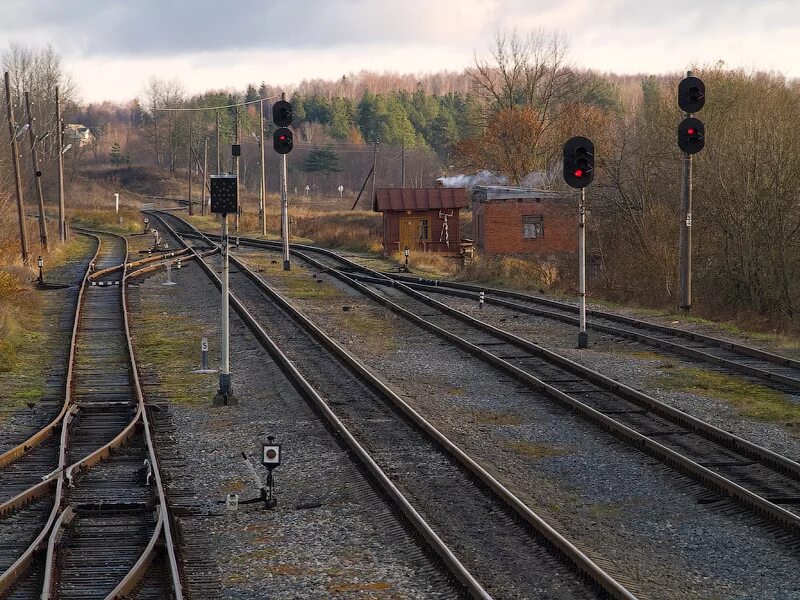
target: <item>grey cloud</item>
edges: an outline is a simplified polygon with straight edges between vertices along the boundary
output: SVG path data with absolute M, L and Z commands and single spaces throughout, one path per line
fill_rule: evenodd
M 61 0 L 2 0 L 3 5 L 0 26 L 7 35 L 24 30 L 32 31 L 45 29 L 63 45 L 88 55 L 159 55 L 168 53 L 237 50 L 252 48 L 320 48 L 352 44 L 429 42 L 438 37 L 459 40 L 462 33 L 455 24 L 447 22 L 446 16 L 462 3 L 413 0 L 382 2 L 371 0 L 241 0 L 235 3 L 218 0 L 137 0 L 133 1 L 85 0 L 69 2 Z M 482 0 L 465 3 L 491 6 L 497 2 Z

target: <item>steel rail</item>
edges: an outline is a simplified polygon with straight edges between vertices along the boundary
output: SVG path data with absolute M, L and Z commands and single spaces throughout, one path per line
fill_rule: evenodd
M 428 436 L 500 498 L 504 504 L 527 523 L 563 556 L 581 573 L 611 597 L 632 600 L 635 596 L 600 567 L 590 558 L 554 529 L 479 464 L 450 440 L 400 397 L 384 382 L 338 344 L 284 298 L 269 286 L 239 259 L 231 254 L 230 259 L 258 288 L 293 317 L 304 328 L 327 349 L 340 359 L 359 377 L 367 381 L 423 431 Z M 179 241 L 181 237 L 164 220 L 157 217 Z M 235 308 L 240 304 L 231 293 L 231 298 Z M 216 276 L 207 264 L 206 271 Z
M 60 411 L 51 422 L 20 444 L 0 454 L 0 469 L 16 461 L 30 450 L 41 444 L 58 426 L 68 410 L 71 393 L 72 370 L 74 359 L 75 345 L 78 329 L 83 296 L 91 271 L 90 267 L 97 259 L 102 243 L 99 237 L 92 234 L 79 232 L 82 235 L 94 238 L 97 244 L 94 254 L 90 260 L 80 285 L 76 306 L 72 321 L 72 328 L 67 365 L 67 372 L 65 376 L 65 388 L 64 401 Z
M 132 377 L 138 404 L 140 408 L 142 421 L 148 453 L 159 501 L 159 519 L 163 527 L 164 542 L 166 547 L 173 591 L 175 600 L 183 600 L 183 589 L 177 557 L 176 544 L 170 521 L 169 506 L 161 477 L 152 436 L 151 427 L 148 417 L 132 340 L 126 290 L 126 285 L 129 275 L 126 265 L 121 286 L 124 328 L 127 344 L 127 350 L 130 360 Z M 149 565 L 148 561 L 139 560 L 118 585 L 108 600 L 123 597 L 133 590 L 144 575 Z M 151 562 L 156 546 L 152 538 L 145 551 Z
M 576 318 L 507 301 L 489 295 L 513 298 L 573 313 L 578 312 L 578 308 L 570 303 L 509 290 L 451 281 L 428 279 L 393 273 L 387 274 L 378 272 L 358 264 L 328 249 L 304 244 L 293 244 L 295 248 L 325 255 L 356 269 L 408 284 L 431 287 L 444 294 L 458 290 L 485 292 L 485 302 L 523 312 L 572 324 L 577 322 Z M 800 361 L 792 358 L 736 342 L 716 337 L 596 309 L 588 309 L 586 314 L 621 324 L 707 345 L 780 366 L 800 371 Z M 586 327 L 605 333 L 636 340 L 642 343 L 714 364 L 777 384 L 800 388 L 800 377 L 777 373 L 728 358 L 722 357 L 701 349 L 638 332 L 590 321 Z M 278 242 L 248 238 L 240 238 L 241 244 L 278 247 Z
M 371 274 L 372 278 L 350 273 L 342 273 L 304 254 L 298 250 L 295 254 L 308 262 L 342 280 L 366 279 L 373 283 L 392 286 L 419 300 L 468 324 L 474 325 L 488 332 L 503 338 L 512 343 L 517 343 L 556 364 L 587 378 L 613 392 L 623 394 L 625 398 L 646 407 L 661 416 L 693 431 L 730 449 L 756 459 L 800 481 L 800 463 L 710 424 L 589 368 L 513 334 L 500 329 L 417 292 L 402 282 L 397 282 L 390 276 L 359 265 L 327 249 L 310 246 L 301 246 L 305 249 L 320 253 L 360 271 Z M 263 240 L 240 239 L 241 243 L 261 247 Z M 266 241 L 265 246 L 274 249 L 274 244 Z M 378 295 L 375 299 L 383 302 L 383 297 Z
M 354 277 L 322 263 L 301 252 L 295 247 L 292 252 L 300 258 L 346 283 L 403 317 L 456 344 L 601 426 L 606 430 L 671 467 L 719 493 L 736 501 L 741 505 L 795 533 L 800 533 L 800 517 L 642 434 L 570 396 L 489 352 L 425 320 L 358 282 Z M 382 274 L 352 262 L 326 249 L 305 247 L 330 257 L 359 271 L 374 273 L 373 282 L 388 284 L 408 295 L 478 328 L 509 341 L 515 340 L 540 356 L 613 392 L 716 443 L 747 457 L 756 459 L 763 464 L 796 480 L 800 480 L 800 464 L 788 458 L 714 426 L 672 407 L 557 354 L 476 319 L 428 297 Z M 248 244 L 273 249 L 275 245 L 257 240 L 247 240 Z
M 579 309 L 570 303 L 513 291 L 456 282 L 419 278 L 397 274 L 387 274 L 392 279 L 417 286 L 432 287 L 444 294 L 461 290 L 477 293 L 485 291 L 485 302 L 518 311 L 572 324 L 577 323 L 577 318 L 508 301 L 501 297 L 512 298 L 558 309 L 570 313 L 576 313 Z M 586 314 L 603 319 L 662 334 L 697 342 L 800 371 L 800 361 L 740 343 L 716 337 L 596 309 L 588 309 Z M 772 372 L 695 348 L 635 331 L 588 321 L 587 326 L 598 331 L 636 340 L 649 345 L 723 366 L 732 370 L 761 378 L 774 383 L 780 383 L 800 388 L 800 378 Z
M 180 256 L 188 252 L 184 249 L 179 251 L 175 251 L 168 253 L 161 254 L 157 256 L 152 256 L 118 265 L 94 272 L 90 276 L 90 281 L 106 275 L 122 270 L 125 268 L 129 270 L 149 263 Z
M 455 577 L 469 592 L 473 598 L 488 600 L 492 598 L 483 588 L 405 497 L 312 386 L 303 376 L 231 291 L 229 300 L 234 309 L 287 376 L 301 388 L 306 396 L 323 416 L 333 431 L 344 440 L 349 448 L 389 497 Z M 221 281 L 212 268 L 203 259 L 197 262 L 215 286 L 221 290 Z M 155 212 L 150 212 L 152 216 L 159 219 L 167 230 L 177 239 L 183 243 L 179 235 Z M 190 247 L 195 254 L 200 255 L 195 249 Z
M 66 412 L 63 421 L 59 451 L 59 466 L 41 482 L 31 487 L 0 506 L 0 515 L 19 507 L 44 494 L 55 484 L 56 488 L 53 508 L 46 523 L 34 541 L 9 569 L 0 576 L 0 594 L 10 588 L 29 567 L 40 548 L 46 535 L 50 531 L 48 550 L 45 561 L 45 578 L 41 598 L 47 600 L 52 592 L 56 559 L 53 549 L 61 535 L 61 523 L 66 519 L 65 512 L 73 510 L 69 506 L 60 511 L 63 500 L 64 480 L 70 481 L 77 470 L 91 467 L 110 455 L 112 449 L 122 446 L 133 435 L 139 423 L 143 427 L 149 457 L 153 470 L 159 501 L 158 507 L 159 519 L 153 535 L 140 558 L 108 598 L 122 598 L 135 588 L 152 561 L 157 542 L 163 531 L 168 555 L 175 600 L 182 600 L 183 595 L 173 536 L 168 521 L 168 506 L 154 450 L 130 334 L 125 283 L 129 275 L 127 271 L 129 262 L 120 266 L 123 272 L 120 289 L 123 319 L 134 390 L 137 397 L 137 411 L 127 426 L 110 441 L 69 466 L 65 465 L 70 416 L 77 411 L 77 406 L 71 403 L 72 393 L 72 372 L 84 290 L 91 273 L 91 268 L 87 269 L 80 291 L 70 350 L 65 400 Z M 96 260 L 101 243 L 99 237 L 87 232 L 98 240 L 98 248 L 90 265 Z M 125 243 L 125 254 L 127 257 L 127 239 L 118 235 Z M 70 512 L 68 521 L 75 515 Z M 104 270 L 105 275 L 114 270 Z

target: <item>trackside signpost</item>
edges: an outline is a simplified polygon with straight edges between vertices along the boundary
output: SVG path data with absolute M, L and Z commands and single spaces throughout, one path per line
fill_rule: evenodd
M 236 214 L 238 207 L 238 186 L 237 177 L 230 175 L 210 176 L 211 212 L 221 216 L 222 267 L 221 366 L 219 377 L 219 389 L 213 401 L 214 406 L 235 405 L 237 401 L 232 391 L 230 369 L 229 326 L 229 266 L 228 213 Z
M 705 143 L 705 130 L 703 122 L 691 115 L 701 110 L 705 102 L 705 87 L 703 81 L 695 76 L 689 71 L 678 87 L 678 104 L 685 117 L 678 127 L 678 145 L 683 153 L 683 176 L 680 233 L 679 237 L 680 257 L 679 285 L 680 291 L 680 308 L 688 313 L 691 307 L 691 293 L 692 197 L 692 155 L 703 150 Z
M 293 148 L 293 132 L 287 127 L 292 123 L 293 117 L 292 108 L 290 103 L 282 99 L 274 104 L 272 108 L 273 121 L 278 127 L 273 135 L 273 149 L 282 156 L 281 181 L 280 185 L 281 205 L 281 234 L 283 242 L 284 259 L 283 264 L 284 270 L 290 271 L 289 239 L 288 198 L 287 165 L 287 155 Z
M 586 330 L 586 282 L 585 259 L 585 188 L 592 182 L 594 171 L 594 145 L 589 139 L 579 136 L 570 138 L 565 144 L 563 151 L 563 174 L 565 182 L 571 187 L 580 189 L 578 234 L 579 238 L 579 296 L 580 310 L 578 342 L 577 348 L 588 348 L 588 334 Z

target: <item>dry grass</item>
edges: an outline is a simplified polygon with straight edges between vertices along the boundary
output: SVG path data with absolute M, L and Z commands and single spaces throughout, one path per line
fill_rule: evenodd
M 488 411 L 474 411 L 472 417 L 476 423 L 497 426 L 511 426 L 518 425 L 522 422 L 520 416 L 511 414 Z
M 552 264 L 541 264 L 534 260 L 528 260 L 512 257 L 479 256 L 456 275 L 455 280 L 476 283 L 481 283 L 491 287 L 503 287 L 526 291 L 543 291 L 558 288 L 559 280 L 559 266 Z
M 739 414 L 759 420 L 783 424 L 800 432 L 800 405 L 791 401 L 787 395 L 762 385 L 751 382 L 745 378 L 696 368 L 675 367 L 669 364 L 660 367 L 669 369 L 667 373 L 652 378 L 654 384 L 664 390 L 687 392 L 722 401 L 731 404 Z
M 62 331 L 48 325 L 60 311 L 61 295 L 39 292 L 34 288 L 34 270 L 22 266 L 17 257 L 4 257 L 12 263 L 0 264 L 0 390 L 4 408 L 15 408 L 23 403 L 40 399 L 44 392 L 44 381 L 58 343 L 66 342 L 69 331 Z M 81 235 L 67 245 L 58 245 L 50 253 L 43 253 L 46 281 L 48 272 L 69 260 L 89 255 L 93 244 Z
M 508 441 L 503 443 L 503 447 L 511 452 L 537 460 L 557 456 L 562 456 L 570 453 L 566 449 L 559 447 L 528 441 Z
M 174 403 L 186 405 L 208 404 L 216 392 L 216 376 L 212 374 L 197 374 L 191 372 L 200 367 L 200 340 L 205 335 L 209 338 L 212 361 L 214 356 L 216 339 L 207 334 L 207 325 L 198 319 L 180 314 L 167 296 L 144 292 L 140 297 L 140 309 L 132 315 L 132 330 L 137 360 L 144 373 L 152 373 L 156 376 L 160 390 Z

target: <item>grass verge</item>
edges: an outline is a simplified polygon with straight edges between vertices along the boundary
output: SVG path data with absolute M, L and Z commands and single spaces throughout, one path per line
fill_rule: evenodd
M 199 342 L 207 332 L 206 324 L 196 319 L 175 313 L 175 309 L 163 295 L 148 290 L 140 296 L 140 310 L 134 312 L 132 326 L 137 361 L 144 372 L 154 374 L 157 379 L 159 390 L 175 404 L 187 405 L 208 404 L 216 393 L 217 381 L 215 374 L 196 374 L 191 371 L 200 368 L 200 355 Z
M 674 367 L 670 364 L 662 368 L 668 368 L 668 372 L 654 377 L 652 383 L 663 390 L 686 392 L 726 402 L 733 406 L 740 415 L 764 421 L 778 423 L 788 426 L 800 432 L 800 405 L 793 403 L 787 395 L 762 385 L 751 382 L 744 378 L 696 368 L 682 367 Z
M 44 395 L 45 378 L 56 354 L 63 351 L 71 331 L 59 329 L 58 325 L 66 296 L 67 290 L 42 292 L 35 289 L 31 271 L 17 265 L 0 266 L 0 409 L 0 422 L 12 411 L 29 402 L 36 402 Z M 57 270 L 68 262 L 76 261 L 89 256 L 94 246 L 92 241 L 82 236 L 76 236 L 70 244 L 56 246 L 51 252 L 43 256 L 46 266 L 45 281 L 62 279 Z

